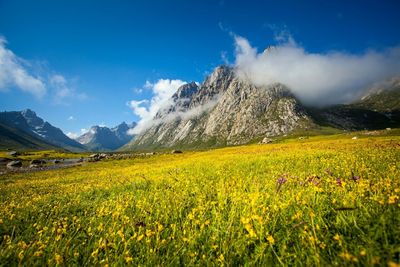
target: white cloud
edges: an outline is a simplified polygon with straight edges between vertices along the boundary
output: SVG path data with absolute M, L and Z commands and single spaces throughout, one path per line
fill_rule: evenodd
M 172 95 L 176 92 L 178 88 L 187 83 L 181 80 L 159 79 L 156 83 L 152 83 L 148 81 L 145 82 L 144 88 L 152 90 L 153 96 L 151 100 L 139 100 L 141 101 L 134 100 L 127 102 L 128 105 L 137 116 L 139 116 L 140 120 L 137 125 L 134 129 L 130 130 L 130 134 L 137 134 L 143 131 L 152 126 L 154 122 L 154 118 L 158 111 L 168 107 L 173 104 Z
M 67 120 L 69 121 L 73 121 L 76 120 L 74 116 L 69 116 Z
M 0 36 L 0 91 L 6 91 L 12 88 L 17 88 L 21 90 L 32 94 L 38 98 L 42 98 L 46 95 L 48 91 L 52 93 L 55 104 L 66 104 L 67 99 L 71 100 L 74 99 L 83 100 L 87 98 L 86 94 L 78 92 L 65 77 L 59 74 L 51 74 L 52 72 L 37 62 L 30 62 L 15 55 L 11 50 L 6 47 L 7 42 L 4 38 Z M 34 73 L 40 73 L 41 76 L 32 74 Z
M 77 139 L 80 136 L 88 132 L 88 130 L 84 128 L 82 128 L 79 133 L 73 132 L 69 132 L 66 134 L 69 138 L 73 139 Z
M 71 132 L 69 132 L 66 134 L 69 138 L 74 139 L 75 139 L 79 137 L 79 134 Z
M 25 92 L 31 93 L 38 98 L 42 98 L 46 93 L 46 88 L 45 84 L 40 77 L 36 77 L 29 73 L 27 66 L 25 61 L 16 56 L 13 52 L 6 47 L 6 40 L 0 36 L 0 91 L 6 91 L 10 87 L 16 87 Z
M 205 112 L 213 108 L 218 102 L 220 98 L 220 95 L 215 95 L 214 97 L 205 103 L 204 104 L 195 106 L 187 110 L 183 111 L 179 110 L 168 114 L 168 115 L 164 117 L 160 120 L 155 120 L 155 124 L 163 122 L 170 122 L 179 118 L 183 120 L 187 120 L 193 118 L 198 117 L 204 113 Z
M 304 48 L 297 44 L 288 32 L 284 32 L 274 38 L 278 45 L 259 53 L 256 48 L 252 47 L 246 38 L 235 36 L 236 52 L 235 66 L 237 75 L 242 78 L 247 79 L 260 86 L 267 85 L 277 82 L 282 83 L 289 87 L 296 96 L 305 103 L 317 106 L 349 102 L 361 96 L 367 88 L 380 81 L 400 74 L 400 47 L 391 48 L 380 52 L 370 50 L 360 54 L 353 54 L 341 52 L 313 53 L 307 52 Z

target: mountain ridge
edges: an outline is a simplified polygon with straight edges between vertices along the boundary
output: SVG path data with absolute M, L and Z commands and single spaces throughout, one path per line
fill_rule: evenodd
M 218 66 L 195 91 L 189 100 L 182 101 L 177 95 L 173 95 L 174 105 L 157 113 L 154 125 L 139 135 L 127 145 L 123 149 L 153 149 L 179 147 L 195 147 L 202 143 L 206 146 L 213 146 L 234 145 L 247 143 L 253 140 L 281 134 L 285 134 L 296 128 L 304 128 L 311 127 L 313 123 L 297 99 L 287 88 L 280 84 L 276 84 L 266 87 L 258 87 L 235 76 L 233 68 L 226 66 Z
M 134 136 L 128 134 L 128 131 L 136 126 L 136 122 L 129 125 L 122 121 L 122 123 L 112 128 L 110 128 L 103 126 L 92 126 L 88 132 L 81 135 L 76 140 L 92 151 L 111 151 L 115 150 L 129 142 Z
M 84 146 L 74 140 L 71 139 L 63 133 L 61 129 L 53 126 L 49 123 L 41 118 L 37 116 L 35 112 L 29 109 L 26 109 L 22 111 L 10 111 L 0 112 L 0 123 L 10 128 L 15 129 L 21 131 L 35 139 L 38 139 L 42 141 L 55 147 L 64 149 L 69 150 L 75 152 L 81 152 L 86 150 Z

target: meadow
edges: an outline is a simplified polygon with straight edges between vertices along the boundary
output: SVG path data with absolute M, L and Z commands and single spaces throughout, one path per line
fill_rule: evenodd
M 90 163 L 77 167 L 40 172 L 0 175 L 0 266 L 26 265 L 46 265 L 105 266 L 109 265 L 160 266 L 198 265 L 217 266 L 400 266 L 400 136 L 369 136 L 353 140 L 349 134 L 333 137 L 319 137 L 302 140 L 295 139 L 275 144 L 242 146 L 179 154 L 164 154 Z

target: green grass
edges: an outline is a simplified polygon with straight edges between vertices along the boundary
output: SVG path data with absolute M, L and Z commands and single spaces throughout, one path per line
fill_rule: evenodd
M 297 137 L 275 144 L 241 146 L 198 152 L 187 152 L 175 155 L 167 154 L 121 160 L 109 160 L 61 170 L 0 176 L 0 265 L 115 265 L 176 266 L 182 265 L 311 266 L 373 266 L 399 263 L 400 247 L 400 212 L 399 208 L 400 184 L 400 137 L 383 134 L 379 136 L 366 135 L 356 140 L 350 139 L 355 135 L 360 136 L 362 132 L 350 135 L 316 136 L 300 141 Z

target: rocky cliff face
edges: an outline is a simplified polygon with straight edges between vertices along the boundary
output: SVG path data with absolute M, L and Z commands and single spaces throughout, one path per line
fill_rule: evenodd
M 242 144 L 272 136 L 280 135 L 288 133 L 295 129 L 308 127 L 313 123 L 303 108 L 287 88 L 280 84 L 275 84 L 268 87 L 256 87 L 249 82 L 236 77 L 233 68 L 222 66 L 215 69 L 213 73 L 199 86 L 193 83 L 182 86 L 173 97 L 174 105 L 157 114 L 153 126 L 137 136 L 125 149 L 147 149 L 177 147 L 193 148 L 198 147 Z

